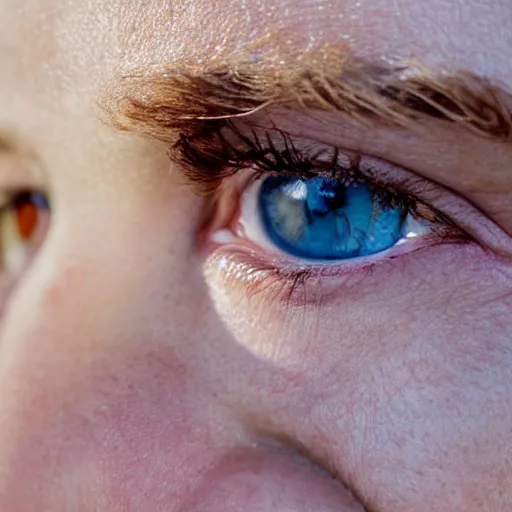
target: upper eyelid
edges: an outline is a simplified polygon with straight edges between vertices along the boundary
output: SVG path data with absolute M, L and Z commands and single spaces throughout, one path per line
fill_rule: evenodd
M 226 165 L 231 166 L 230 174 L 236 174 L 240 167 L 252 168 L 256 179 L 261 174 L 287 172 L 297 176 L 312 177 L 322 173 L 331 173 L 333 177 L 342 176 L 345 180 L 350 172 L 354 179 L 363 179 L 395 193 L 406 195 L 420 204 L 427 204 L 431 212 L 437 216 L 439 221 L 450 227 L 453 231 L 462 229 L 439 209 L 431 205 L 425 197 L 425 191 L 445 190 L 441 186 L 410 171 L 381 160 L 373 159 L 378 165 L 368 165 L 372 158 L 368 156 L 327 144 L 321 144 L 291 136 L 280 130 L 264 130 L 259 134 L 254 129 L 250 130 L 250 137 L 234 124 L 230 124 L 228 133 L 233 134 L 243 142 L 244 147 L 240 148 L 233 141 L 226 142 L 225 147 L 228 151 Z M 260 158 L 260 153 L 266 155 L 271 152 L 279 160 L 275 162 L 267 158 L 263 163 Z M 393 168 L 393 178 L 388 174 L 384 176 L 383 167 Z M 277 169 L 274 163 L 286 165 L 286 169 Z M 221 132 L 220 137 L 225 137 Z M 397 174 L 401 175 L 400 181 Z
M 307 178 L 325 174 L 334 179 L 340 179 L 344 181 L 363 181 L 368 184 L 381 188 L 389 193 L 399 196 L 405 196 L 410 200 L 409 204 L 414 202 L 419 208 L 423 208 L 423 212 L 416 212 L 418 216 L 431 224 L 440 224 L 454 235 L 458 232 L 461 238 L 466 238 L 463 228 L 459 227 L 455 221 L 445 214 L 434 203 L 438 202 L 432 196 L 452 193 L 446 190 L 442 190 L 440 185 L 435 184 L 425 178 L 420 177 L 406 170 L 382 161 L 376 164 L 377 160 L 363 155 L 355 155 L 350 152 L 346 153 L 339 148 L 329 148 L 335 159 L 331 158 L 323 160 L 313 160 L 318 151 L 311 147 L 299 157 L 305 160 L 311 159 L 310 168 L 306 174 L 297 169 L 290 169 L 290 173 L 295 176 Z M 253 173 L 252 179 L 262 179 L 269 174 L 281 174 L 273 168 L 261 169 L 256 162 L 256 169 Z M 390 176 L 389 170 L 384 176 L 382 170 L 383 166 L 392 167 L 393 176 Z M 340 165 L 339 157 L 347 157 L 346 165 Z

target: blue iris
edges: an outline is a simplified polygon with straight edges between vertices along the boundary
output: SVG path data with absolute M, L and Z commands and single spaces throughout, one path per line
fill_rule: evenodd
M 391 200 L 391 196 L 382 190 L 376 191 L 363 182 L 355 182 L 348 184 L 333 179 L 320 176 L 310 179 L 303 179 L 280 176 L 273 176 L 266 179 L 262 184 L 259 195 L 259 209 L 265 232 L 278 248 L 294 256 L 314 260 L 341 260 L 360 257 L 381 252 L 393 246 L 403 237 L 407 212 L 406 208 Z

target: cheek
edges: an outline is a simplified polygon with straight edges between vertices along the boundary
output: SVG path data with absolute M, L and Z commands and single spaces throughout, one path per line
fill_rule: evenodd
M 293 430 L 296 442 L 307 447 L 328 467 L 334 467 L 368 499 L 385 510 L 423 511 L 426 502 L 432 510 L 470 510 L 473 502 L 489 504 L 489 489 L 512 500 L 505 482 L 512 475 L 507 459 L 512 421 L 512 353 L 510 349 L 512 272 L 509 267 L 491 262 L 480 251 L 468 246 L 446 246 L 421 251 L 376 268 L 373 272 L 360 278 L 338 281 L 338 288 L 331 282 L 297 291 L 297 295 L 309 297 L 302 307 L 294 300 L 278 301 L 265 286 L 258 294 L 247 296 L 247 280 L 223 274 L 218 268 L 208 273 L 217 309 L 238 342 L 267 364 L 266 373 L 257 382 L 267 384 L 267 396 L 248 379 L 243 382 L 245 392 L 259 399 L 259 413 L 272 418 L 268 430 Z M 376 489 L 387 489 L 383 498 Z M 287 384 L 278 385 L 286 374 Z M 309 419 L 297 424 L 296 417 Z
M 183 332 L 184 317 L 179 318 L 182 326 L 162 340 L 159 325 L 154 325 L 157 334 L 137 332 L 137 321 L 128 329 L 115 328 L 107 318 L 76 318 L 77 307 L 83 314 L 84 292 L 76 293 L 72 304 L 61 287 L 51 286 L 43 297 L 45 318 L 17 331 L 17 348 L 12 347 L 13 339 L 7 332 L 6 343 L 11 347 L 0 365 L 0 409 L 2 413 L 0 424 L 0 510 L 51 510 L 57 512 L 72 510 L 147 510 L 228 512 L 273 510 L 359 512 L 364 510 L 341 485 L 295 452 L 275 442 L 263 442 L 258 436 L 252 435 L 233 416 L 232 410 L 219 403 L 219 371 L 209 382 L 201 366 L 201 352 L 195 344 L 216 343 L 213 333 L 195 338 L 191 322 Z M 72 282 L 81 277 L 82 271 L 76 268 L 63 274 Z M 117 306 L 126 314 L 130 302 L 120 299 Z M 66 327 L 58 320 L 62 316 L 75 315 L 73 322 L 67 317 Z M 210 360 L 207 367 L 211 372 L 214 361 Z
M 276 442 L 265 442 L 238 420 L 238 412 L 225 405 L 222 380 L 234 381 L 225 360 L 254 370 L 255 364 L 229 345 L 230 338 L 215 319 L 197 262 L 188 257 L 188 244 L 167 228 L 167 215 L 144 217 L 140 208 L 136 217 L 119 229 L 114 215 L 102 221 L 75 222 L 73 233 L 58 221 L 40 258 L 12 301 L 0 349 L 0 510 L 49 510 L 53 512 L 103 510 L 176 510 L 220 512 L 275 510 L 361 512 L 361 508 L 346 489 L 297 453 Z M 151 218 L 153 230 L 139 229 Z M 97 240 L 108 240 L 108 245 L 97 247 Z

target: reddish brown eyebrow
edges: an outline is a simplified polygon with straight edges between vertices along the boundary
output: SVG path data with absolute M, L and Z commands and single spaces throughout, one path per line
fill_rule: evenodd
M 342 57 L 334 65 L 331 59 L 323 65 L 310 61 L 281 68 L 253 63 L 220 66 L 207 71 L 195 69 L 137 73 L 122 79 L 108 103 L 109 114 L 117 128 L 141 133 L 168 143 L 175 141 L 178 134 L 191 137 L 230 119 L 244 117 L 249 122 L 251 114 L 270 106 L 307 112 L 312 110 L 344 113 L 361 121 L 410 128 L 425 119 L 433 118 L 443 122 L 455 123 L 483 137 L 509 143 L 512 139 L 512 94 L 507 88 L 463 70 L 449 75 L 443 70 L 436 71 L 414 63 L 403 67 L 383 66 L 350 57 Z

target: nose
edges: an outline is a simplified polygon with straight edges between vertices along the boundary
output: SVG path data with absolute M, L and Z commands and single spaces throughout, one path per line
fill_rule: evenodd
M 196 280 L 153 256 L 148 267 L 149 250 L 141 249 L 136 240 L 121 234 L 113 227 L 109 236 L 110 248 L 122 247 L 128 255 L 126 259 L 100 247 L 86 253 L 85 246 L 50 239 L 44 253 L 24 280 L 7 311 L 0 349 L 0 510 L 4 512 L 148 510 L 174 510 L 188 495 L 197 475 L 224 449 L 227 433 L 217 433 L 210 427 L 211 419 L 201 406 L 204 401 L 194 386 L 193 339 L 192 318 L 202 306 L 196 301 L 195 312 L 189 307 Z M 188 287 L 182 287 L 180 276 L 187 275 Z M 150 239 L 143 247 L 155 247 Z
M 175 244 L 158 248 L 159 229 L 147 235 L 156 239 L 125 236 L 116 226 L 96 238 L 108 238 L 108 249 L 90 249 L 71 239 L 64 244 L 53 238 L 13 299 L 6 315 L 0 351 L 0 511 L 5 512 L 133 511 L 150 512 L 266 512 L 270 510 L 353 512 L 363 510 L 346 489 L 292 448 L 258 437 L 243 420 L 243 406 L 221 405 L 212 389 L 222 389 L 222 380 L 226 378 L 221 357 L 231 358 L 229 366 L 237 365 L 240 352 L 229 348 L 233 341 L 217 327 L 219 323 L 209 302 L 200 273 L 185 264 L 186 258 L 176 253 L 171 265 L 168 258 Z M 216 344 L 223 349 L 218 361 L 204 361 L 202 346 Z M 111 254 L 112 247 L 122 247 L 127 259 Z M 244 396 L 233 397 L 233 401 L 244 404 Z

